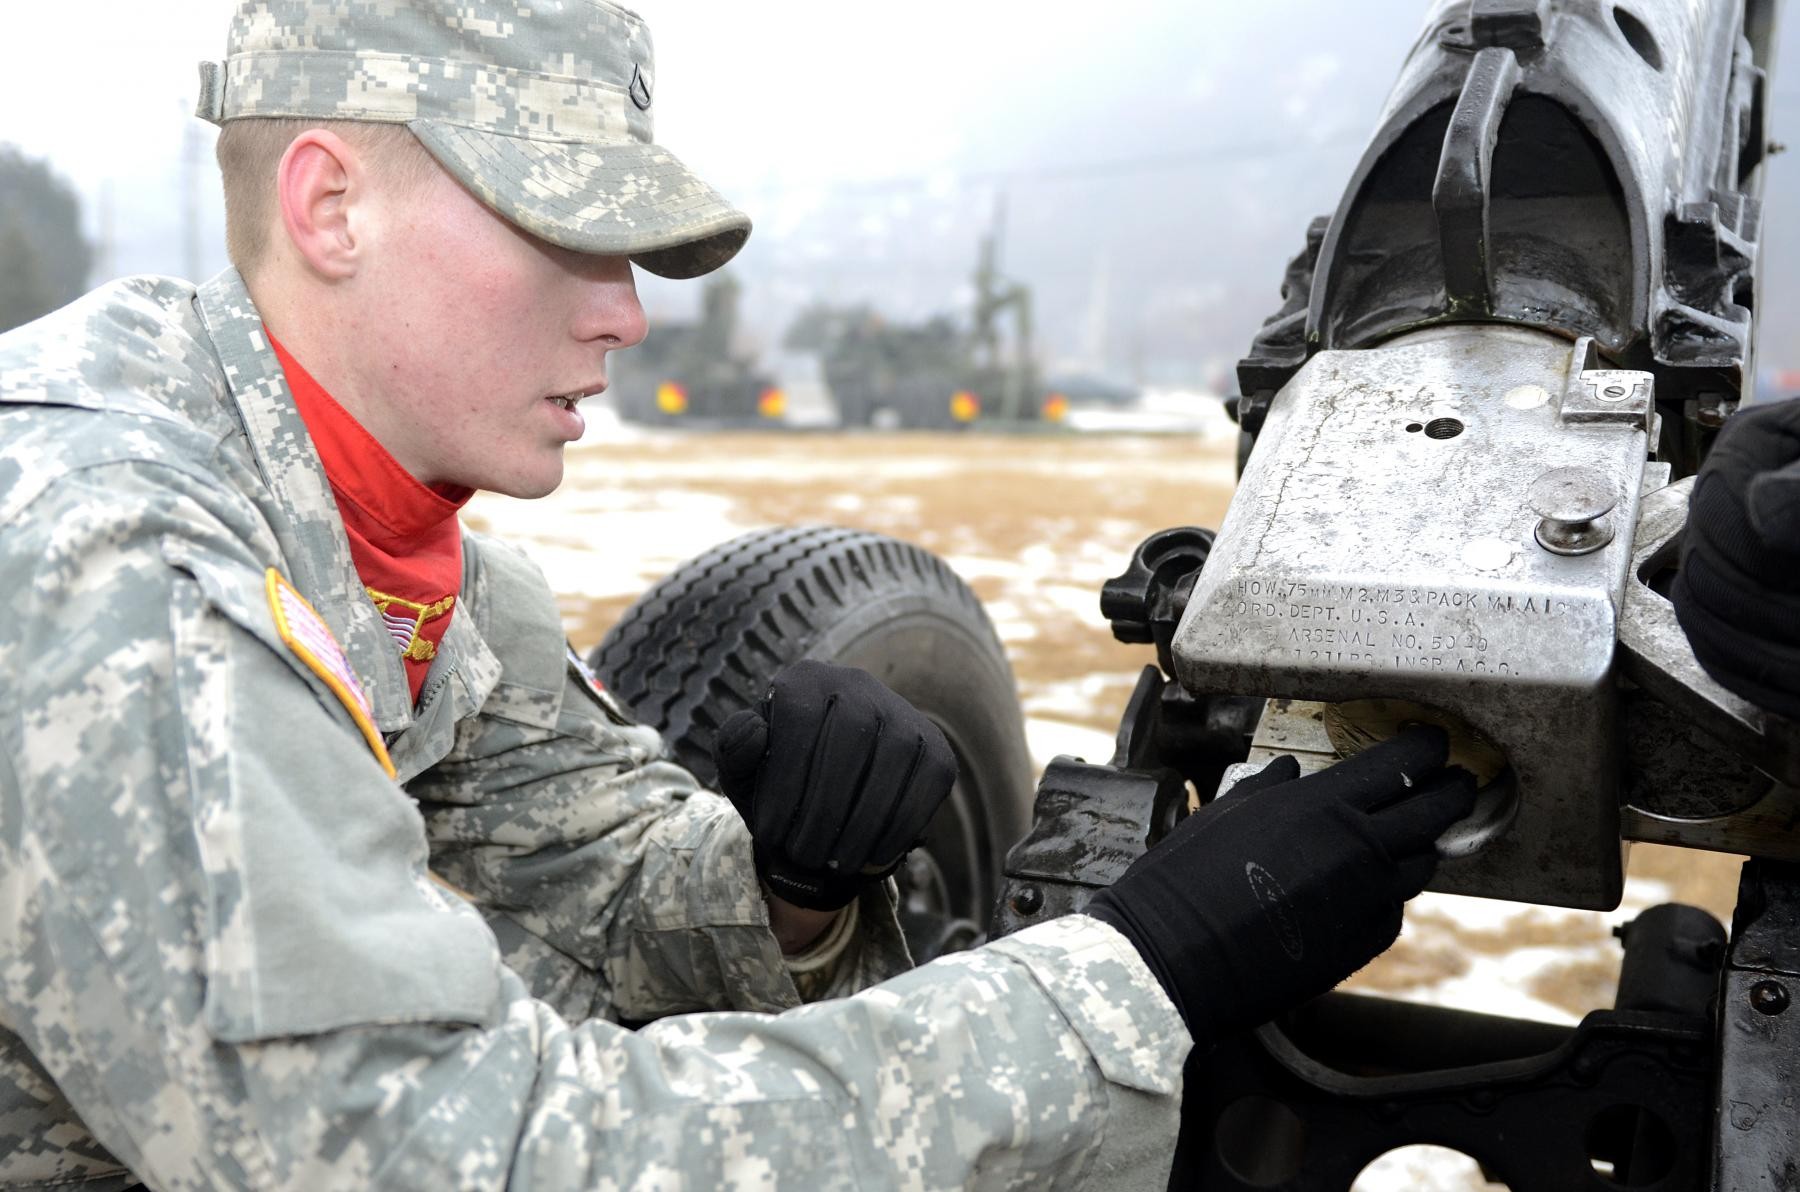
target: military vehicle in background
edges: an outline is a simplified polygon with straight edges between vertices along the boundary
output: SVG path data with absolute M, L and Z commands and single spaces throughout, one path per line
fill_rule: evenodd
M 1052 373 L 1046 378 L 1045 385 L 1050 392 L 1061 396 L 1071 407 L 1128 407 L 1140 402 L 1144 395 L 1142 388 L 1090 372 L 1075 372 Z
M 844 427 L 959 428 L 981 423 L 1060 422 L 1067 413 L 1068 398 L 1045 385 L 1032 351 L 1032 298 L 1028 286 L 1001 276 L 998 261 L 1000 218 L 983 239 L 974 280 L 976 297 L 968 328 L 944 314 L 915 325 L 892 324 L 868 307 L 811 306 L 800 314 L 783 340 L 788 350 L 819 353 L 824 382 Z M 1002 333 L 1010 319 L 1010 335 Z
M 759 370 L 753 356 L 741 354 L 735 349 L 741 284 L 723 273 L 709 281 L 703 289 L 701 319 L 691 323 L 659 323 L 642 344 L 610 358 L 612 376 L 609 391 L 620 417 L 633 422 L 657 425 L 695 425 L 780 426 L 787 416 L 787 399 L 773 378 Z

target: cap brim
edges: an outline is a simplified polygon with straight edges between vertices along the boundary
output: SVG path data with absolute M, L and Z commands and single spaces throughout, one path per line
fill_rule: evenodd
M 426 118 L 407 125 L 431 154 L 466 187 L 514 225 L 548 242 L 583 253 L 627 256 L 651 273 L 670 278 L 691 278 L 710 272 L 728 262 L 747 240 L 752 222 L 666 150 L 654 144 L 543 141 L 502 135 Z

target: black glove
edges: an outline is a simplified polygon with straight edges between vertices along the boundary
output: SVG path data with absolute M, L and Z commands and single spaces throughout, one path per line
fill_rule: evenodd
M 1791 718 L 1800 718 L 1800 398 L 1745 408 L 1728 419 L 1702 465 L 1691 496 L 1679 567 L 1671 594 L 1676 613 L 1699 662 L 1716 681 L 1759 706 Z
M 725 720 L 712 746 L 721 789 L 746 821 L 753 839 L 758 874 L 773 894 L 795 905 L 832 911 L 851 902 L 866 885 L 892 874 L 950 791 L 957 774 L 957 760 L 940 730 L 924 715 L 864 670 L 805 660 L 781 670 L 755 711 L 741 710 Z
M 1184 1018 L 1198 1045 L 1266 1020 L 1329 989 L 1388 947 L 1398 935 L 1404 902 L 1421 891 L 1437 867 L 1434 839 L 1474 807 L 1475 778 L 1461 769 L 1445 766 L 1448 739 L 1442 729 L 1418 726 L 1330 768 L 1301 778 L 1294 758 L 1282 757 L 1187 818 L 1090 903 L 1086 912 L 1114 926 L 1136 946 Z

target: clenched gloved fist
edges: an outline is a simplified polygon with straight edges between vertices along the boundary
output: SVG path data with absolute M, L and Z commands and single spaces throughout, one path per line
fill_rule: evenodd
M 1295 758 L 1283 756 L 1186 819 L 1089 904 L 1086 913 L 1113 925 L 1136 946 L 1182 1015 L 1198 1046 L 1264 1021 L 1325 992 L 1387 948 L 1399 933 L 1403 903 L 1421 891 L 1437 867 L 1434 840 L 1474 806 L 1475 780 L 1468 772 L 1447 765 L 1447 735 L 1437 727 L 1416 727 L 1322 771 L 1301 778 Z
M 851 902 L 867 884 L 891 875 L 950 791 L 957 774 L 957 761 L 941 731 L 924 715 L 864 670 L 805 660 L 781 670 L 756 710 L 739 710 L 722 725 L 712 746 L 720 787 L 750 827 L 759 875 L 773 894 L 793 904 L 817 910 L 835 910 Z
M 1792 718 L 1800 718 L 1800 402 L 1799 398 L 1741 409 L 1726 422 L 1700 470 L 1691 496 L 1678 573 L 1671 594 L 1676 613 L 1699 662 L 1716 681 L 1761 707 Z

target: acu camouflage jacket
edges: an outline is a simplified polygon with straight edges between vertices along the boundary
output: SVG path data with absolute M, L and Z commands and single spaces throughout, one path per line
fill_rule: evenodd
M 157 278 L 120 281 L 0 341 L 0 1101 L 0 1184 L 160 1187 L 441 1188 L 1107 1186 L 1163 1179 L 1188 1035 L 1134 950 L 1107 926 L 1075 916 L 909 972 L 886 892 L 863 900 L 859 936 L 820 993 L 866 992 L 804 1006 L 768 929 L 742 822 L 588 686 L 570 661 L 551 592 L 528 562 L 494 541 L 468 536 L 462 601 L 415 711 L 397 656 L 358 580 L 324 475 L 241 280 L 230 271 L 200 288 Z M 308 599 L 345 655 L 344 683 L 301 661 L 284 584 Z M 434 885 L 431 870 L 474 899 L 476 907 Z

